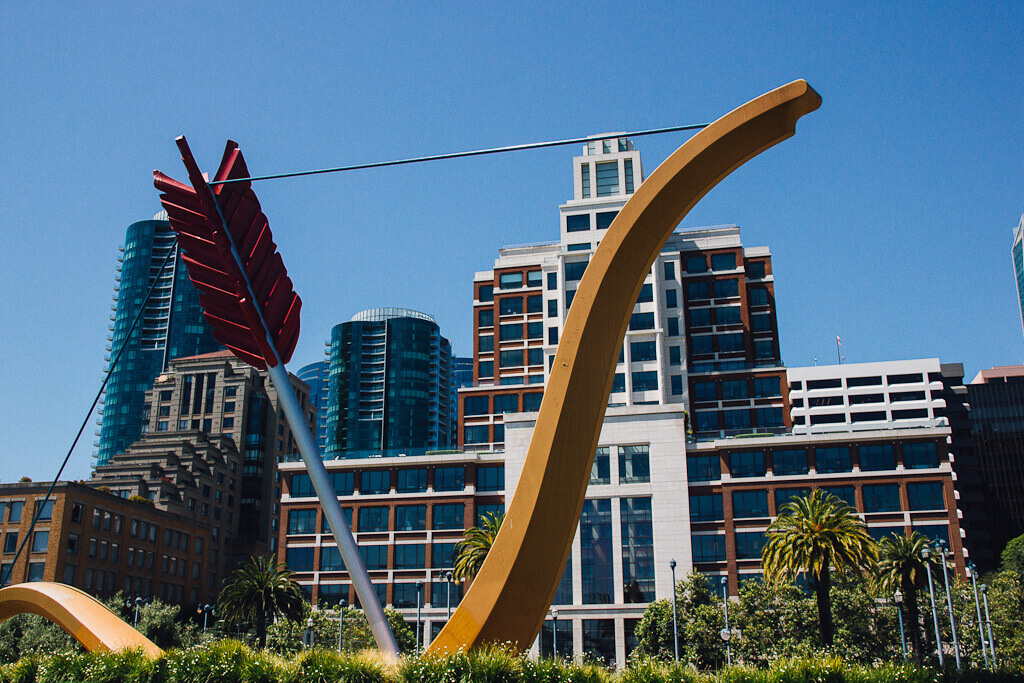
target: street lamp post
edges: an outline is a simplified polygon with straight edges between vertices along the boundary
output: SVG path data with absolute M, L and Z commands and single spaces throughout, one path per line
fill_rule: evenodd
M 552 609 L 551 613 L 553 622 L 553 658 L 558 659 L 557 637 L 558 609 Z
M 671 559 L 669 564 L 672 576 L 672 597 L 673 635 L 674 659 L 677 663 L 679 661 L 678 642 L 677 619 L 676 579 L 675 571 L 677 564 L 676 559 Z
M 445 575 L 446 583 L 447 611 L 447 619 L 450 620 L 451 614 L 451 587 L 452 579 L 453 575 L 451 571 L 447 571 Z
M 728 582 L 728 576 L 721 576 L 721 582 L 723 593 L 723 604 L 725 627 L 720 634 L 725 643 L 727 658 L 727 665 L 731 667 L 731 644 L 730 646 L 731 632 L 729 627 L 728 606 L 729 599 Z
M 936 645 L 938 660 L 940 667 L 943 665 L 944 661 L 942 650 L 942 644 L 936 607 L 930 565 L 930 549 L 927 544 L 922 547 L 922 556 L 925 565 L 928 578 L 929 593 L 933 617 L 934 628 L 936 639 Z
M 997 661 L 992 632 L 991 622 L 987 594 L 987 585 L 982 584 L 980 588 L 981 590 L 985 614 L 989 643 L 989 650 L 991 654 L 991 665 L 993 669 L 996 667 Z
M 904 661 L 908 659 L 908 654 L 902 612 L 903 595 L 901 591 L 897 590 L 894 595 L 894 597 L 897 609 L 901 640 L 902 652 Z
M 144 599 L 140 596 L 136 596 L 134 603 L 135 607 L 134 612 L 134 618 L 133 627 L 137 628 L 139 616 L 140 606 L 144 603 Z
M 421 610 L 423 586 L 423 581 L 418 579 L 416 583 L 417 605 L 416 650 L 417 654 L 420 652 L 422 628 L 421 623 Z
M 990 667 L 983 624 L 981 614 L 981 610 L 978 592 L 977 575 L 976 565 L 972 561 L 968 568 L 968 572 L 971 577 L 979 631 L 982 653 L 986 668 Z
M 960 650 L 951 596 L 947 566 L 947 551 L 945 542 L 940 540 L 937 549 L 941 558 L 946 596 L 951 628 L 951 633 L 957 669 L 961 669 L 961 661 Z M 948 551 L 949 558 L 952 558 L 952 551 Z

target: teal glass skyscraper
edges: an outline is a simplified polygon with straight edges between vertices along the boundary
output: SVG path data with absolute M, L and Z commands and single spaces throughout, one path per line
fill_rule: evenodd
M 328 378 L 330 365 L 328 360 L 322 360 L 301 367 L 296 375 L 310 387 L 309 395 L 311 406 L 316 408 L 316 422 L 314 434 L 317 445 L 321 452 L 325 452 L 327 442 L 326 429 L 327 411 L 329 396 L 329 389 Z
M 1022 329 L 1024 329 L 1024 215 L 1022 215 L 1020 222 L 1014 232 L 1014 240 L 1012 250 L 1012 254 L 1014 265 L 1014 270 L 1018 293 L 1018 300 L 1021 313 Z
M 106 465 L 113 455 L 123 451 L 141 436 L 149 418 L 145 413 L 145 394 L 159 374 L 167 368 L 170 360 L 216 351 L 222 348 L 215 340 L 203 317 L 197 291 L 191 283 L 165 212 L 160 212 L 151 220 L 135 222 L 128 227 L 115 288 L 116 307 L 112 320 L 108 362 L 112 362 L 123 345 L 124 349 L 116 368 L 106 370 L 111 374 L 105 390 L 96 465 Z M 129 337 L 129 331 L 155 280 L 156 285 L 140 319 Z M 159 271 L 166 257 L 168 263 Z
M 416 311 L 398 308 L 383 308 L 364 311 L 332 329 L 330 350 L 329 395 L 327 414 L 327 457 L 348 458 L 406 454 L 453 447 L 457 419 L 453 407 L 452 363 L 450 341 L 440 335 L 439 327 L 432 317 Z

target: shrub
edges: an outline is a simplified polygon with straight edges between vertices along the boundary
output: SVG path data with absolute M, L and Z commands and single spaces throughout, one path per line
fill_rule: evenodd
M 339 654 L 335 651 L 315 648 L 298 655 L 295 661 L 295 667 L 290 680 L 295 683 L 387 683 L 389 679 L 381 662 L 365 655 Z

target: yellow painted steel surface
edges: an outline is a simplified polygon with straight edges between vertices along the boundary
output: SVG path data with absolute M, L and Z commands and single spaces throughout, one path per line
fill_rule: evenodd
M 758 97 L 726 115 L 693 136 L 656 169 L 627 202 L 605 234 L 582 279 L 567 316 L 522 473 L 502 527 L 480 571 L 452 618 L 431 645 L 429 651 L 456 650 L 495 642 L 508 643 L 522 650 L 530 646 L 538 633 L 557 588 L 579 520 L 621 344 L 644 279 L 673 230 L 694 205 L 723 178 L 752 157 L 795 134 L 796 120 L 819 107 L 822 99 L 804 80 L 798 80 Z
M 38 614 L 62 627 L 89 651 L 120 650 L 139 648 L 147 655 L 154 658 L 162 654 L 162 650 L 151 641 L 121 619 L 113 612 L 94 598 L 80 590 L 60 583 L 36 582 L 19 584 L 0 589 L 0 622 L 18 614 L 29 613 Z

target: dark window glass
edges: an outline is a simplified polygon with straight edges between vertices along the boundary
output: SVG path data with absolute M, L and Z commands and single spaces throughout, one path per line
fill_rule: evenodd
M 395 554 L 394 569 L 421 569 L 425 567 L 425 544 L 395 544 Z M 412 599 L 415 606 L 415 592 Z M 416 584 L 408 584 L 414 587 Z
M 670 378 L 671 391 L 672 395 L 683 395 L 683 385 L 682 376 L 678 375 L 672 375 Z
M 912 529 L 932 541 L 944 541 L 948 546 L 949 540 L 949 529 L 948 525 L 920 525 L 914 524 Z
M 669 362 L 670 366 L 677 366 L 681 365 L 681 351 L 680 347 L 676 346 L 669 347 Z
M 598 212 L 596 215 L 596 228 L 599 230 L 603 230 L 608 228 L 618 213 L 618 211 L 611 211 L 609 212 Z
M 288 569 L 298 572 L 312 571 L 314 566 L 314 548 L 310 547 L 287 547 L 285 562 Z
M 499 275 L 499 285 L 500 289 L 504 289 L 521 288 L 523 285 L 523 274 L 519 272 L 517 273 L 503 273 Z
M 780 377 L 763 377 L 754 379 L 754 397 L 768 397 L 781 396 L 780 381 Z
M 738 532 L 735 534 L 737 559 L 760 559 L 763 547 L 767 539 L 766 534 L 762 531 L 754 532 Z
M 393 606 L 398 609 L 408 609 L 423 605 L 422 585 L 418 587 L 416 583 L 395 583 L 393 586 Z M 396 547 L 396 569 L 398 552 Z
M 745 429 L 751 427 L 750 412 L 747 408 L 740 410 L 727 410 L 723 411 L 723 429 Z
M 736 306 L 728 306 L 715 308 L 715 313 L 716 323 L 720 325 L 727 324 L 738 324 L 741 322 L 740 307 Z
M 582 573 L 583 578 L 582 591 L 583 604 L 609 604 L 613 603 L 614 583 L 612 548 L 612 523 L 610 499 L 590 499 L 584 501 L 580 525 Z
M 590 230 L 590 214 L 577 214 L 575 215 L 568 215 L 566 218 L 566 228 L 567 232 L 576 232 Z
M 482 396 L 466 396 L 464 399 L 464 415 L 470 416 L 481 415 L 489 414 L 488 396 L 484 395 Z
M 654 312 L 649 312 L 647 313 L 635 313 L 631 315 L 629 326 L 629 330 L 641 330 L 654 329 Z
M 845 414 L 841 413 L 836 413 L 832 414 L 824 414 L 812 415 L 810 418 L 810 425 L 829 424 L 840 423 L 845 422 L 846 418 Z
M 377 532 L 388 531 L 389 506 L 375 506 L 373 507 L 364 507 L 358 510 L 358 532 Z
M 711 309 L 708 308 L 690 309 L 690 327 L 707 327 L 711 325 Z
M 860 446 L 858 449 L 860 460 L 860 467 L 862 471 L 894 470 L 896 466 L 895 455 L 893 446 L 888 444 L 879 444 L 877 445 Z
M 768 507 L 767 490 L 751 490 L 749 491 L 735 491 L 732 493 L 733 509 L 733 517 L 738 518 L 768 517 Z
M 810 488 L 793 488 L 791 489 L 776 489 L 774 493 L 775 497 L 776 510 L 776 514 L 782 514 L 782 508 L 795 498 L 800 497 L 805 497 L 811 492 Z
M 648 283 L 643 285 L 637 300 L 637 303 L 642 303 L 649 302 L 653 301 L 653 289 L 652 285 Z
M 848 377 L 846 381 L 848 387 L 877 386 L 882 384 L 882 380 L 881 376 L 871 376 L 867 377 Z
M 527 365 L 532 366 L 543 366 L 544 353 L 542 348 L 529 348 L 527 351 Z M 541 328 L 540 323 L 536 323 L 538 330 L 538 336 Z M 534 323 L 527 325 L 532 327 Z
M 345 565 L 339 549 L 335 546 L 322 546 L 320 553 L 320 571 L 345 571 Z
M 731 461 L 730 472 L 733 477 L 743 477 L 764 476 L 766 473 L 765 461 L 763 451 L 751 451 L 747 452 L 736 452 L 731 454 L 730 459 Z
M 624 373 L 616 373 L 613 378 L 613 383 L 611 393 L 625 392 L 625 377 Z
M 718 413 L 714 411 L 696 411 L 695 416 L 696 431 L 701 432 L 714 431 L 719 429 Z
M 803 474 L 807 474 L 809 470 L 807 460 L 805 449 L 788 449 L 786 450 L 777 450 L 772 452 L 773 466 L 773 471 L 776 476 L 786 476 Z
M 862 422 L 879 421 L 883 421 L 887 420 L 885 411 L 865 411 L 859 412 L 851 413 L 850 418 L 852 423 Z
M 531 295 L 527 297 L 527 313 L 540 313 L 543 309 L 543 300 L 542 296 L 538 294 L 539 295 Z
M 766 274 L 766 261 L 746 261 L 745 268 L 746 274 L 748 278 L 755 278 L 757 279 L 764 278 Z
M 310 509 L 308 510 L 291 510 L 288 514 L 288 534 L 312 534 L 316 533 L 316 509 Z
M 571 244 L 567 245 L 567 251 L 571 252 L 580 251 L 586 251 L 590 249 L 591 245 L 590 243 L 579 243 L 575 244 Z
M 664 280 L 675 280 L 675 270 L 673 262 L 664 262 Z
M 457 491 L 465 488 L 465 471 L 463 466 L 453 466 L 451 467 L 438 467 L 434 469 L 434 491 Z
M 524 349 L 515 349 L 513 350 L 500 351 L 500 363 L 501 367 L 516 367 L 524 365 Z
M 643 341 L 639 342 L 630 342 L 631 359 L 633 362 L 650 361 L 657 360 L 656 345 L 655 341 Z
M 904 528 L 901 526 L 872 526 L 868 528 L 868 532 L 876 542 L 880 542 L 884 538 L 891 535 L 894 536 L 904 536 Z
M 754 341 L 754 354 L 756 359 L 767 359 L 774 358 L 775 354 L 773 340 L 769 339 L 760 339 Z
M 291 478 L 290 493 L 291 497 L 307 497 L 316 495 L 309 477 L 307 474 L 293 474 Z
M 523 327 L 522 323 L 513 323 L 509 324 L 504 324 L 500 325 L 500 338 L 502 341 L 523 339 Z
M 716 335 L 719 352 L 735 352 L 743 350 L 743 333 L 733 333 L 731 334 L 724 334 Z
M 500 465 L 496 466 L 481 466 L 477 468 L 477 483 L 476 490 L 479 492 L 495 492 L 504 490 L 504 467 Z
M 489 308 L 487 309 L 482 309 L 478 311 L 478 323 L 479 327 L 492 327 L 494 320 L 494 310 Z
M 926 396 L 924 391 L 909 391 L 907 392 L 891 392 L 889 396 L 891 402 L 916 401 L 925 400 Z
M 611 666 L 615 659 L 615 623 L 613 619 L 583 619 L 582 623 L 583 629 L 583 651 L 586 658 L 600 663 L 606 666 Z
M 689 481 L 711 481 L 721 479 L 721 464 L 720 457 L 716 455 L 709 456 L 687 456 L 687 472 Z
M 945 505 L 943 495 L 942 484 L 937 482 L 930 482 L 926 483 L 915 483 L 907 484 L 907 490 L 909 506 L 911 510 L 940 510 L 945 509 Z
M 690 256 L 686 258 L 686 271 L 689 273 L 697 273 L 706 272 L 708 269 L 706 257 L 703 254 L 699 256 Z
M 554 345 L 558 343 L 558 327 L 548 327 L 548 344 Z
M 608 446 L 596 449 L 595 458 L 592 467 L 591 477 L 589 483 L 599 485 L 610 483 L 610 459 Z
M 722 381 L 722 396 L 723 400 L 738 399 L 744 399 L 749 397 L 748 384 L 746 380 L 735 380 L 731 381 Z
M 679 335 L 679 323 L 678 319 L 674 316 L 670 316 L 666 318 L 667 328 L 667 336 L 674 337 Z
M 524 412 L 535 412 L 539 410 L 543 395 L 542 393 L 529 393 L 523 395 L 523 408 Z
M 507 315 L 522 314 L 523 310 L 523 301 L 522 297 L 503 297 L 499 299 L 499 311 L 500 315 Z
M 935 443 L 929 442 L 927 443 L 907 443 L 903 444 L 903 455 L 905 468 L 910 469 L 918 469 L 937 468 L 939 465 L 938 456 Z
M 388 562 L 387 558 L 388 552 L 388 545 L 360 545 L 359 550 L 364 562 L 366 569 L 371 571 L 387 569 Z
M 420 531 L 426 529 L 426 505 L 396 506 L 396 531 Z
M 386 470 L 372 470 L 361 472 L 360 491 L 363 494 L 380 494 L 389 492 L 390 488 L 390 471 Z
M 822 487 L 824 491 L 840 499 L 852 508 L 856 509 L 856 503 L 854 487 L 852 486 L 831 486 L 829 487 Z
M 722 562 L 726 560 L 725 545 L 725 536 L 720 534 L 712 535 L 695 535 L 691 537 L 692 557 L 694 563 Z
M 728 270 L 732 270 L 736 268 L 736 257 L 735 253 L 726 253 L 722 254 L 713 254 L 711 257 L 711 266 L 713 271 Z
M 335 494 L 339 496 L 350 495 L 354 492 L 354 472 L 330 472 L 328 476 L 332 484 Z
M 908 374 L 887 375 L 887 383 L 890 385 L 897 384 L 918 383 L 923 381 L 923 375 L 920 373 L 912 373 Z
M 834 447 L 830 448 L 815 448 L 816 469 L 818 473 L 823 473 L 850 472 L 852 468 L 849 449 L 848 447 Z
M 911 419 L 925 419 L 929 417 L 927 409 L 906 409 L 902 410 L 892 410 L 892 420 Z
M 710 298 L 710 290 L 707 282 L 695 282 L 687 284 L 687 297 L 690 301 L 699 300 L 705 300 Z
M 480 377 L 492 377 L 494 373 L 493 369 L 494 365 L 493 361 L 480 361 L 478 365 L 478 372 Z
M 36 501 L 36 518 L 39 520 L 48 520 L 52 519 L 52 514 L 54 506 L 54 501 L 50 500 L 48 501 Z
M 665 291 L 665 302 L 666 308 L 677 308 L 678 306 L 677 292 L 673 289 L 669 289 Z
M 426 468 L 416 468 L 412 469 L 405 469 L 397 471 L 398 479 L 396 490 L 401 493 L 418 492 L 422 492 L 426 491 L 427 485 L 427 473 Z
M 860 405 L 865 404 L 880 403 L 884 402 L 884 395 L 880 393 L 874 393 L 870 394 L 849 395 L 849 401 L 850 405 Z
M 713 347 L 712 345 L 713 335 L 700 335 L 691 337 L 691 343 L 690 350 L 692 354 L 709 354 L 713 353 Z
M 542 273 L 538 269 L 533 271 L 527 271 L 527 287 L 540 287 L 542 284 Z
M 582 277 L 589 262 L 585 260 L 581 261 L 565 262 L 565 278 L 566 282 L 570 282 L 579 281 Z
M 713 382 L 694 382 L 694 400 L 701 401 L 712 401 L 717 400 L 716 384 Z
M 623 602 L 628 603 L 648 603 L 655 599 L 653 537 L 651 499 L 648 497 L 620 498 L 621 545 L 623 580 Z
M 757 408 L 756 413 L 759 427 L 766 428 L 774 428 L 784 426 L 782 408 L 778 407 L 770 407 L 768 408 Z
M 650 482 L 649 446 L 644 445 L 622 446 L 618 447 L 619 455 L 619 484 L 645 482 Z
M 725 279 L 723 280 L 716 280 L 714 283 L 714 296 L 717 298 L 723 298 L 738 297 L 738 280 L 734 279 Z
M 464 528 L 464 505 L 461 503 L 451 503 L 449 504 L 435 504 L 433 507 L 433 521 L 432 526 L 434 530 L 449 529 L 460 529 Z
M 689 495 L 689 509 L 691 522 L 701 522 L 722 521 L 724 518 L 722 498 L 722 494 L 716 492 L 715 494 Z
M 768 305 L 769 302 L 768 289 L 762 286 L 755 286 L 749 288 L 748 302 L 750 306 L 761 306 Z
M 883 485 L 866 485 L 863 487 L 864 507 L 865 512 L 893 512 L 900 511 L 901 508 L 898 484 L 885 484 Z
M 480 285 L 478 291 L 478 301 L 485 302 L 489 302 L 493 301 L 493 285 Z
M 557 299 L 549 299 L 548 302 L 548 307 L 547 316 L 553 318 L 558 318 L 558 304 Z
M 553 272 L 549 272 L 547 275 L 547 290 L 557 290 L 557 273 Z
M 771 321 L 770 314 L 764 313 L 762 314 L 756 314 L 751 316 L 751 327 L 754 332 L 767 332 L 771 331 Z
M 432 543 L 432 568 L 436 569 L 447 568 L 453 568 L 454 564 L 454 560 L 455 548 L 457 543 Z
M 632 389 L 634 392 L 639 391 L 658 390 L 658 375 L 657 371 L 645 371 L 643 372 L 635 372 L 631 373 L 632 381 Z

